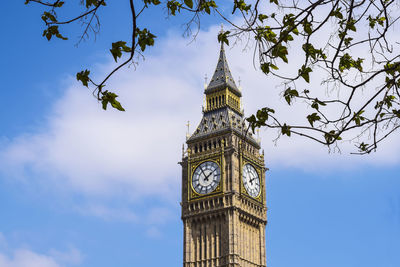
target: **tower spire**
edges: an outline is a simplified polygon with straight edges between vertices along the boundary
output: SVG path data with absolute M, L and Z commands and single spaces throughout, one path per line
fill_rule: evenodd
M 226 57 L 225 52 L 224 46 L 223 42 L 221 42 L 219 59 L 214 73 L 205 91 L 205 93 L 212 92 L 219 89 L 228 87 L 228 88 L 232 90 L 240 96 L 241 96 L 240 90 L 238 89 L 230 71 Z

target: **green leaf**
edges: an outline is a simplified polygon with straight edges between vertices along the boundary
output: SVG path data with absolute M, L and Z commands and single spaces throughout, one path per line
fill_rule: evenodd
M 291 127 L 287 125 L 286 126 L 286 122 L 281 128 L 282 135 L 287 135 L 289 138 L 291 135 Z
M 259 128 L 266 125 L 266 121 L 267 121 L 269 117 L 269 113 L 273 113 L 276 112 L 272 109 L 266 107 L 259 110 L 257 110 L 256 115 L 252 115 L 246 119 L 250 124 L 251 129 L 252 127 L 252 132 L 254 133 L 255 128 Z
M 102 106 L 105 111 L 107 109 L 107 105 L 110 103 L 112 107 L 120 111 L 125 111 L 125 110 L 122 106 L 118 100 L 117 102 L 116 98 L 119 96 L 114 93 L 110 92 L 106 90 L 107 91 L 102 92 L 102 98 L 101 96 Z
M 54 34 L 56 37 L 62 39 L 62 40 L 66 40 L 69 39 L 63 36 L 59 33 L 58 26 L 56 25 L 52 25 L 54 26 L 49 26 L 45 31 L 44 29 L 43 36 L 45 36 L 49 42 Z
M 246 121 L 249 122 L 250 126 L 254 135 L 255 132 L 256 124 L 256 117 L 253 115 L 249 116 L 251 117 L 246 118 Z
M 351 42 L 353 39 L 354 38 L 349 37 L 347 38 L 345 38 L 344 41 L 345 46 L 349 46 Z
M 112 47 L 110 50 L 110 51 L 114 58 L 115 62 L 117 62 L 117 59 L 121 57 L 122 56 L 122 52 L 126 52 L 129 53 L 133 50 L 125 44 L 127 43 L 123 41 L 120 41 L 112 43 Z
M 366 120 L 364 119 L 366 118 L 360 115 L 364 113 L 364 110 L 362 110 L 356 113 L 354 111 L 353 120 L 354 120 L 356 125 L 358 126 L 362 123 L 360 122 Z
M 357 60 L 355 60 L 347 53 L 346 53 L 340 58 L 339 63 L 339 68 L 340 72 L 342 72 L 351 68 L 355 68 L 361 72 L 362 70 L 363 72 L 362 62 L 363 64 L 364 59 L 360 58 L 357 58 Z
M 261 41 L 265 40 L 269 42 L 276 43 L 277 43 L 276 37 L 276 33 L 271 30 L 269 26 L 264 26 L 266 27 L 257 27 L 256 30 L 256 34 L 254 37 L 256 40 Z M 278 48 L 275 48 L 273 52 L 273 53 L 277 54 Z M 275 57 L 278 55 L 274 55 Z
M 356 20 L 352 18 L 347 22 L 346 27 L 347 29 L 352 31 L 356 32 L 356 28 L 355 26 Z
M 217 6 L 214 0 L 208 0 L 210 1 L 203 0 L 205 1 L 200 1 L 199 9 L 200 11 L 204 11 L 208 14 L 210 14 L 211 10 L 211 8 L 216 8 Z
M 284 95 L 285 100 L 286 100 L 289 105 L 291 104 L 291 100 L 295 97 L 298 97 L 299 95 L 297 90 L 293 89 L 292 90 L 289 86 L 289 88 L 285 90 Z
M 57 22 L 57 20 L 55 16 L 49 12 L 44 12 L 41 18 L 42 18 L 42 19 L 46 24 L 50 23 L 47 21 L 50 20 L 52 22 Z
M 369 15 L 367 19 L 368 21 L 369 19 L 369 24 L 370 28 L 374 28 L 377 22 L 380 26 L 383 26 L 385 21 L 386 21 L 386 18 L 384 17 L 378 17 L 378 16 L 374 18 Z
M 309 35 L 313 34 L 312 33 L 312 24 L 305 19 L 303 22 L 303 27 L 305 32 Z
M 99 0 L 86 0 L 86 8 L 88 8 L 92 6 L 92 5 L 94 6 L 98 6 L 100 2 Z M 103 4 L 104 6 L 104 3 Z
M 400 117 L 400 110 L 393 109 L 392 111 L 394 115 L 398 117 L 399 119 Z
M 367 144 L 363 142 L 358 146 L 358 147 L 361 152 L 366 152 L 369 145 L 370 144 Z
M 338 8 L 334 10 L 330 13 L 330 16 L 333 16 L 339 19 L 343 19 L 343 14 L 341 12 L 341 7 Z
M 170 15 L 174 16 L 176 15 L 176 11 L 180 12 L 180 9 L 182 6 L 180 3 L 174 0 L 171 0 L 167 2 L 167 6 L 168 12 Z
M 258 18 L 262 23 L 266 18 L 267 20 L 268 16 L 264 14 L 259 14 L 258 17 Z
M 55 7 L 62 7 L 63 6 L 65 2 L 61 1 L 57 3 L 56 2 Z
M 393 95 L 388 95 L 384 98 L 383 102 L 388 108 L 392 107 L 392 102 L 397 98 Z
M 311 106 L 311 107 L 317 110 L 319 110 L 319 105 L 323 106 L 327 106 L 325 105 L 327 104 L 319 100 L 318 99 L 317 97 L 316 100 L 315 98 Z
M 313 113 L 309 115 L 308 114 L 307 118 L 311 126 L 314 127 L 313 124 L 316 121 L 320 120 L 321 118 L 317 113 Z
M 193 7 L 193 0 L 184 0 L 184 2 L 191 10 Z
M 309 73 L 313 71 L 312 70 L 310 67 L 306 67 L 304 64 L 298 71 L 299 75 L 308 83 L 310 82 L 310 78 Z
M 288 63 L 288 59 L 287 59 L 286 55 L 288 55 L 288 52 L 287 47 L 279 43 L 272 49 L 271 54 L 274 57 L 278 57 L 282 59 L 285 63 Z
M 220 32 L 218 35 L 218 42 L 226 43 L 229 47 L 229 43 L 228 36 L 230 33 L 230 31 L 226 31 L 224 32 Z
M 275 65 L 269 62 L 267 63 L 262 63 L 260 66 L 262 71 L 266 74 L 268 74 L 270 72 L 270 68 L 275 69 L 273 70 L 278 70 L 279 68 Z
M 260 66 L 262 71 L 266 74 L 268 74 L 270 71 L 270 63 L 262 63 Z
M 138 39 L 138 44 L 143 52 L 145 50 L 147 46 L 153 46 L 154 44 L 154 39 L 157 37 L 151 33 L 145 28 L 142 30 L 141 31 L 138 27 L 136 30 L 136 35 Z
M 342 140 L 342 138 L 333 130 L 329 131 L 331 132 L 326 132 L 324 135 L 324 137 L 327 143 L 330 144 L 334 142 L 336 140 Z
M 76 79 L 79 81 L 81 81 L 84 86 L 88 87 L 88 83 L 90 79 L 89 78 L 90 71 L 89 70 L 85 70 L 80 72 L 79 71 L 76 75 Z
M 234 5 L 233 9 L 232 14 L 237 10 L 235 9 L 238 9 L 242 11 L 245 11 L 246 13 L 251 9 L 251 5 L 247 5 L 244 0 L 234 0 Z
M 307 56 L 308 56 L 315 60 L 319 58 L 327 59 L 325 58 L 328 57 L 324 54 L 322 49 L 318 49 L 314 48 L 314 46 L 310 43 L 306 43 L 304 44 L 303 44 L 302 48 L 306 55 Z

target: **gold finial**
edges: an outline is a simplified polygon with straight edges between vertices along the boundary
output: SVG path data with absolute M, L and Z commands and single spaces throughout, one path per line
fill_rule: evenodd
M 223 23 L 221 23 L 221 28 L 220 33 L 223 33 L 224 31 L 223 27 Z
M 190 137 L 190 133 L 189 129 L 190 125 L 190 121 L 188 121 L 186 125 L 187 127 L 186 139 L 188 139 Z
M 184 156 L 184 144 L 182 144 L 182 159 Z
M 204 85 L 204 89 L 208 88 L 207 87 L 207 85 L 208 79 L 207 74 L 205 74 L 204 81 L 205 79 Z

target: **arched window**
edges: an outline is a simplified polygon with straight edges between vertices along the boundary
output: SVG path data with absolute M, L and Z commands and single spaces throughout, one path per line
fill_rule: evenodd
M 202 152 L 202 145 L 200 145 L 199 148 L 199 152 Z
M 216 141 L 213 142 L 214 148 L 218 147 L 217 146 L 217 145 Z
M 221 106 L 221 96 L 217 97 L 219 98 L 219 106 Z
M 199 152 L 198 151 L 198 148 L 196 144 L 195 149 L 195 153 Z

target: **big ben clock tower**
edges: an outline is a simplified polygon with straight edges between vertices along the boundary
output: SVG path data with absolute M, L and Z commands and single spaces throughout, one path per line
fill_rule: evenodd
M 249 133 L 245 134 L 247 128 L 241 108 L 241 92 L 236 85 L 228 66 L 223 45 L 221 45 L 220 54 L 215 72 L 205 91 L 205 104 L 203 108 L 203 118 L 194 133 L 186 139 L 187 149 L 183 156 L 182 163 L 182 217 L 184 228 L 184 244 L 183 267 L 218 267 L 222 266 L 243 267 L 266 267 L 265 239 L 266 213 L 265 169 L 264 156 L 259 153 L 260 143 Z

